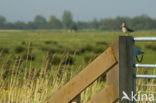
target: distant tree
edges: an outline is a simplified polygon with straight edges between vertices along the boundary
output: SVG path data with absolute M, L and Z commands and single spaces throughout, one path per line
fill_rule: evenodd
M 14 29 L 27 29 L 27 27 L 26 23 L 21 21 L 18 21 L 14 23 Z
M 9 22 L 9 23 L 6 24 L 5 28 L 8 29 L 14 29 L 15 28 L 14 23 Z
M 73 31 L 77 31 L 78 29 L 77 25 L 75 24 L 77 23 L 72 23 L 70 26 L 70 30 Z
M 91 29 L 93 27 L 91 27 L 89 22 L 79 21 L 78 20 L 77 25 L 78 29 Z
M 60 20 L 55 17 L 56 16 L 51 15 L 49 18 L 49 25 L 50 29 L 61 29 L 62 28 L 62 24 Z
M 154 24 L 154 20 L 153 20 L 149 17 L 146 15 L 140 15 L 142 16 L 137 16 L 131 19 L 130 21 L 130 25 L 136 29 L 138 30 L 142 30 L 153 29 L 154 25 L 153 22 Z
M 37 15 L 36 17 L 35 15 L 34 22 L 34 23 L 39 24 L 41 24 L 46 23 L 46 19 L 42 16 L 41 15 Z
M 45 29 L 47 27 L 47 23 L 46 18 L 40 15 L 36 15 L 34 19 L 34 23 L 38 29 Z
M 98 27 L 102 30 L 120 30 L 121 28 L 121 23 L 125 22 L 126 24 L 129 20 L 129 18 L 125 17 L 119 17 L 119 16 L 115 18 L 110 18 L 104 19 L 100 21 L 100 26 Z
M 99 29 L 99 23 L 95 18 L 91 23 L 92 28 L 95 29 Z
M 33 23 L 35 22 L 28 22 L 27 25 L 28 29 L 37 29 L 37 26 Z
M 6 18 L 2 15 L 0 15 L 0 29 L 60 29 L 64 28 L 76 31 L 79 29 L 93 29 L 110 30 L 121 30 L 121 23 L 125 22 L 128 26 L 130 28 L 137 31 L 138 30 L 147 30 L 156 29 L 156 19 L 150 18 L 150 17 L 146 15 L 142 15 L 131 18 L 127 17 L 121 17 L 119 16 L 115 18 L 110 18 L 98 20 L 94 19 L 93 21 L 83 22 L 85 21 L 74 22 L 73 20 L 72 13 L 69 11 L 64 11 L 63 15 L 62 16 L 62 21 L 61 21 L 53 15 L 49 17 L 49 19 L 47 22 L 46 18 L 41 15 L 36 15 L 33 21 L 28 22 L 26 23 L 22 21 L 12 22 L 7 22 Z
M 0 28 L 3 29 L 5 28 L 6 24 L 6 20 L 4 16 L 2 15 L 0 15 Z
M 65 10 L 62 17 L 62 22 L 64 26 L 64 28 L 69 29 L 71 24 L 73 23 L 73 19 L 72 14 L 70 11 Z
M 114 27 L 116 27 L 116 25 L 114 25 L 114 23 L 113 19 L 107 18 L 109 19 L 105 19 L 101 20 L 101 24 L 99 28 L 102 30 L 114 30 Z

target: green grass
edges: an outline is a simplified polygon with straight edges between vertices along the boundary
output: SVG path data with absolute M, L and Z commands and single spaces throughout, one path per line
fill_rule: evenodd
M 41 62 L 42 57 L 47 53 L 45 52 L 51 51 L 54 55 L 55 53 L 59 55 L 65 52 L 67 53 L 74 54 L 77 50 L 78 54 L 80 51 L 80 55 L 76 55 L 76 61 L 75 61 L 77 65 L 82 64 L 84 57 L 85 56 L 89 57 L 88 54 L 91 57 L 98 55 L 108 47 L 110 46 L 115 39 L 116 38 L 120 35 L 126 35 L 121 32 L 112 32 L 94 31 L 88 32 L 90 31 L 76 32 L 75 33 L 64 31 L 0 31 L 0 51 L 2 48 L 6 48 L 9 52 L 8 54 L 21 55 L 25 55 L 29 46 L 30 43 L 32 43 L 32 54 L 35 55 L 35 60 L 38 65 L 38 62 Z M 149 49 L 145 48 L 146 43 L 138 43 L 136 44 L 140 46 L 138 47 L 143 47 L 148 56 L 147 55 L 148 60 L 144 59 L 147 62 L 152 62 L 152 60 L 154 60 L 153 56 L 154 50 Z M 156 31 L 138 31 L 140 32 L 133 33 L 130 35 L 137 36 L 156 36 Z M 23 51 L 19 52 L 17 50 L 23 47 Z M 150 44 L 155 45 L 152 43 L 148 43 L 150 46 Z M 88 52 L 89 50 L 89 53 L 85 53 Z
M 0 33 L 0 83 L 1 81 L 0 88 L 0 100 L 10 101 L 20 103 L 20 98 L 28 99 L 25 103 L 31 102 L 32 103 L 37 103 L 42 102 L 50 95 L 63 85 L 79 72 L 90 62 L 108 48 L 115 40 L 118 36 L 125 35 L 121 32 L 96 31 L 80 31 L 76 32 L 60 31 L 41 30 L 33 31 L 18 31 L 14 30 L 10 31 L 1 30 Z M 144 52 L 145 52 L 144 56 L 143 63 L 156 63 L 156 43 L 150 42 L 146 43 L 144 42 L 137 42 L 136 45 L 137 47 L 141 47 Z M 100 90 L 104 85 L 104 83 L 99 82 L 89 88 L 87 92 L 82 93 L 83 102 L 89 99 L 91 95 Z M 129 35 L 136 36 L 156 36 L 156 31 L 141 31 L 135 32 Z M 21 91 L 25 88 L 25 92 L 21 96 Z M 41 93 L 37 92 L 41 89 Z M 23 95 L 27 95 L 31 97 L 28 97 Z M 152 70 L 148 72 L 152 73 Z M 33 79 L 30 78 L 33 77 Z M 45 84 L 45 86 L 42 85 Z

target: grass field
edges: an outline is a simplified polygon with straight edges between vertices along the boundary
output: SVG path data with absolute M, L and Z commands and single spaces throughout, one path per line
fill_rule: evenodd
M 0 33 L 0 101 L 9 101 L 12 103 L 41 103 L 54 92 L 72 78 L 76 74 L 81 70 L 90 62 L 112 44 L 115 39 L 120 35 L 126 35 L 121 32 L 94 31 L 80 31 L 76 32 L 60 31 L 41 30 L 35 31 L 21 31 L 11 30 L 9 31 L 5 30 L 1 30 Z M 150 42 L 147 43 L 143 42 L 136 43 L 136 47 L 141 47 L 145 53 L 143 63 L 156 63 L 156 43 Z M 82 96 L 82 102 L 85 103 L 92 95 L 100 90 L 104 86 L 104 82 L 96 81 L 93 85 L 89 87 L 86 91 L 82 93 L 81 98 Z M 139 31 L 129 35 L 136 36 L 156 36 L 156 31 Z M 152 70 L 148 72 L 152 74 Z

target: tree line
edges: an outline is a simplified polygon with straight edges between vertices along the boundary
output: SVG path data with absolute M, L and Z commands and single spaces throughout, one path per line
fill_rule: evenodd
M 13 22 L 8 22 L 4 16 L 2 15 L 0 15 L 0 29 L 17 29 L 21 30 L 38 29 L 63 29 L 78 30 L 88 29 L 105 30 L 120 30 L 121 28 L 121 23 L 124 22 L 131 28 L 135 30 L 149 30 L 156 29 L 156 19 L 150 18 L 149 16 L 145 15 L 137 16 L 132 18 L 128 17 L 121 17 L 119 16 L 115 18 L 108 18 L 99 20 L 95 19 L 91 21 L 86 22 L 84 21 L 79 21 L 75 22 L 73 19 L 72 13 L 71 12 L 66 10 L 66 11 L 63 12 L 62 18 L 61 20 L 56 17 L 55 15 L 51 15 L 47 21 L 44 16 L 40 15 L 37 15 L 35 16 L 33 21 L 25 22 L 21 21 Z

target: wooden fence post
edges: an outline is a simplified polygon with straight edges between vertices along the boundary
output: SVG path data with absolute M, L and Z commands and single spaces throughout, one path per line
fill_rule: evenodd
M 119 38 L 119 96 L 120 100 L 122 99 L 123 95 L 123 90 L 130 98 L 131 100 L 131 93 L 133 90 L 133 37 L 129 36 L 122 36 L 120 37 Z M 125 103 L 130 103 L 128 102 L 132 103 L 131 102 L 125 99 L 124 100 L 120 102 Z
M 133 77 L 133 72 L 134 74 L 133 65 L 133 37 L 131 36 L 120 36 L 118 42 L 113 45 L 113 48 L 118 47 L 118 51 L 115 52 L 119 54 L 117 55 L 118 59 L 118 63 L 117 66 L 111 69 L 107 74 L 107 85 L 111 84 L 112 83 L 114 84 L 117 90 L 119 97 L 118 96 L 120 103 L 131 103 L 131 101 L 124 99 L 121 101 L 122 97 L 124 96 L 123 93 L 124 91 L 128 96 L 128 98 L 129 96 L 131 100 L 131 92 L 132 92 L 134 88 L 133 88 L 135 80 L 134 82 Z M 115 45 L 118 44 L 118 46 Z

